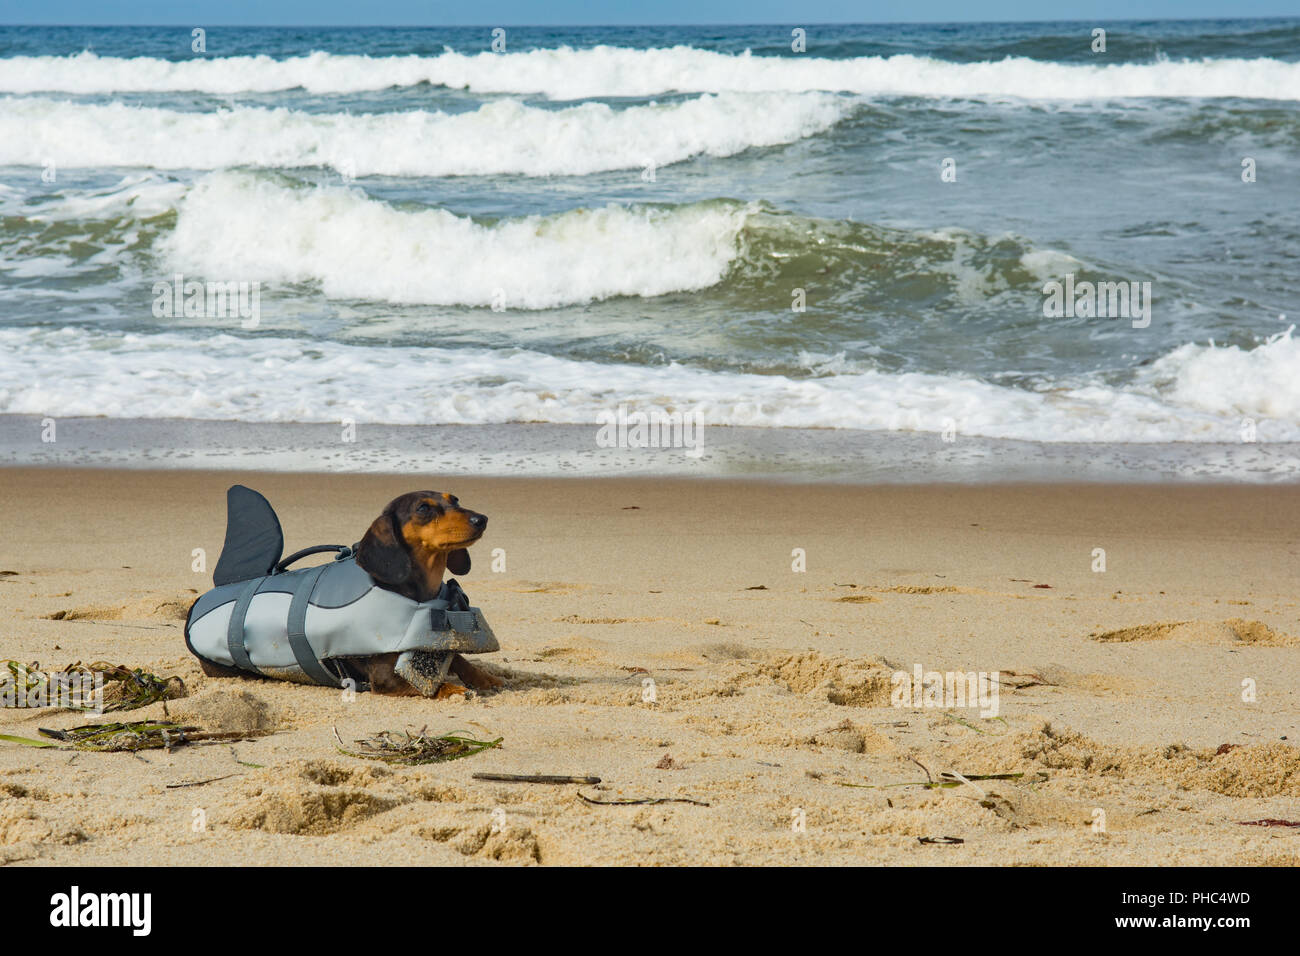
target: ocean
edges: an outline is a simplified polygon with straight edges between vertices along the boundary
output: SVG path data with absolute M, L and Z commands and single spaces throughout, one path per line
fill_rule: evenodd
M 786 449 L 794 430 L 834 430 L 841 449 L 901 449 L 919 477 L 937 448 L 1002 448 L 999 475 L 1069 447 L 1071 470 L 1096 459 L 1218 480 L 1293 480 L 1300 452 L 1300 147 L 1300 19 L 1089 23 L 807 26 L 800 52 L 791 26 L 512 29 L 472 28 L 211 28 L 197 45 L 188 28 L 0 27 L 0 461 L 38 461 L 49 449 L 14 450 L 47 419 L 182 422 L 211 436 L 216 423 L 482 427 L 538 447 L 536 425 L 584 426 L 616 407 L 693 413 L 749 448 Z M 1052 308 L 1052 285 L 1070 289 L 1068 308 Z

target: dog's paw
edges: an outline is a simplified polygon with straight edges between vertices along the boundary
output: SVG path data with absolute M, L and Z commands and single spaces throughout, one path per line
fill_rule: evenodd
M 443 687 L 447 686 L 447 678 L 452 656 L 449 652 L 434 652 L 408 651 L 400 654 L 394 667 L 394 673 L 422 695 L 426 697 L 436 698 Z

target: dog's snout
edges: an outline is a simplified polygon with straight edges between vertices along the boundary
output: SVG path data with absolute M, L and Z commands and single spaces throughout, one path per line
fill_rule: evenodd
M 487 516 L 477 513 L 472 513 L 468 520 L 471 526 L 480 531 L 484 530 L 487 524 L 488 520 Z

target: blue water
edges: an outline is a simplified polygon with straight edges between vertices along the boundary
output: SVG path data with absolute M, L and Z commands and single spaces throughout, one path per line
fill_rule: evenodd
M 1063 62 L 1092 62 L 1091 31 L 1099 26 L 1108 28 L 1107 58 L 1117 62 L 1147 62 L 1162 55 L 1171 59 L 1266 57 L 1289 61 L 1300 58 L 1300 19 L 1242 19 L 1238 20 L 1122 21 L 1113 24 L 1096 20 L 1019 23 L 901 24 L 851 24 L 819 25 L 809 28 L 808 54 L 833 59 L 913 53 L 955 62 L 981 62 L 1016 56 Z M 263 55 L 280 58 L 322 51 L 339 54 L 436 56 L 448 48 L 465 52 L 490 48 L 492 27 L 254 27 L 208 29 L 208 53 L 217 56 Z M 790 52 L 789 29 L 777 26 L 678 26 L 622 27 L 510 27 L 507 32 L 508 53 L 568 46 L 580 49 L 606 45 L 645 49 L 687 46 L 725 53 L 782 56 Z M 88 49 L 104 56 L 182 60 L 192 56 L 189 30 L 177 27 L 53 26 L 0 26 L 0 56 L 74 55 Z
M 1300 344 L 1286 334 L 1300 305 L 1300 19 L 1114 23 L 1103 54 L 1091 50 L 1093 23 L 817 26 L 809 29 L 806 53 L 793 53 L 788 27 L 509 28 L 504 53 L 491 53 L 489 28 L 414 29 L 212 28 L 197 55 L 184 28 L 0 27 L 0 413 L 325 421 L 342 416 L 393 423 L 581 422 L 622 401 L 701 409 L 716 424 L 942 431 L 1036 441 L 1234 441 L 1247 421 L 1261 440 L 1300 440 Z M 1119 318 L 1044 315 L 1044 285 L 1070 273 L 1080 281 L 1151 284 L 1150 326 Z M 228 315 L 155 314 L 156 286 L 180 272 L 188 279 L 258 283 L 260 312 L 255 329 Z M 957 180 L 940 178 L 951 157 Z

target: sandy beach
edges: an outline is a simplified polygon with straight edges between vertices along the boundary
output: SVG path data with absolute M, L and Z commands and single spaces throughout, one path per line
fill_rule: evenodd
M 495 479 L 12 468 L 0 471 L 0 656 L 54 668 L 101 660 L 181 677 L 187 696 L 130 713 L 133 718 L 174 717 L 210 730 L 274 730 L 256 740 L 142 753 L 75 753 L 0 743 L 0 862 L 11 864 L 969 864 L 1298 864 L 1295 830 L 1243 822 L 1300 818 L 1300 603 L 1300 489 L 1289 487 L 1121 485 L 850 486 L 674 479 Z M 463 585 L 497 631 L 502 650 L 481 660 L 507 682 L 500 692 L 464 700 L 396 699 L 279 682 L 205 678 L 182 642 L 186 608 L 208 586 L 224 532 L 224 489 L 237 480 L 264 492 L 281 515 L 287 550 L 356 540 L 390 497 L 424 487 L 453 493 L 492 521 Z M 456 762 L 404 768 L 339 754 L 335 741 L 422 727 L 504 739 L 500 747 Z M 995 674 L 996 717 L 969 707 L 892 705 L 893 674 L 927 671 Z M 26 736 L 88 722 L 78 712 L 0 710 L 0 733 Z M 472 780 L 473 772 L 599 775 L 597 786 L 509 784 Z M 670 799 L 691 801 L 595 806 L 592 801 Z M 194 548 L 206 549 L 207 572 L 191 570 Z

